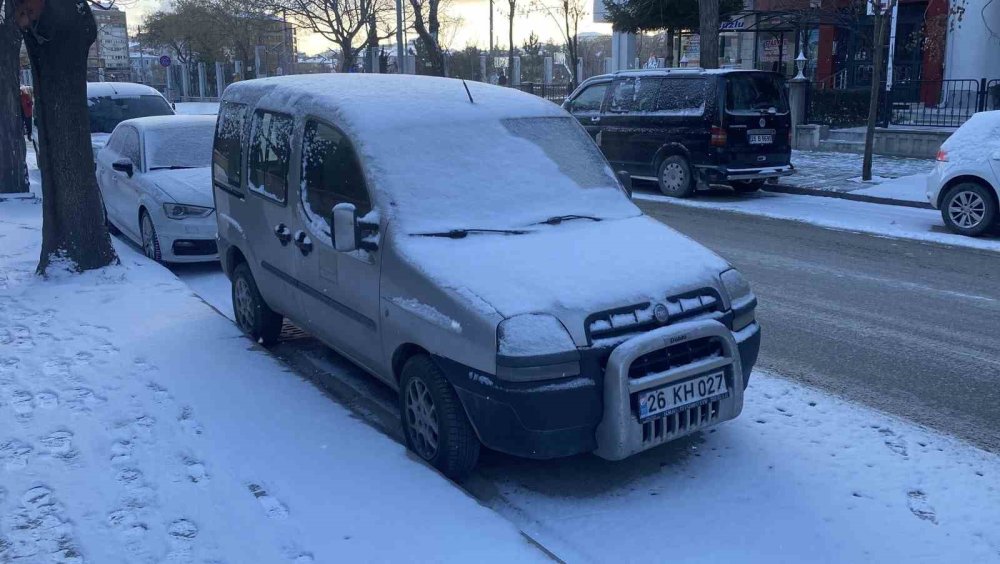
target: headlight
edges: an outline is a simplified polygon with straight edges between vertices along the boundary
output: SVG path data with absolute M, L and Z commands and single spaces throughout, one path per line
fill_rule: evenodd
M 730 306 L 734 314 L 733 330 L 738 331 L 750 325 L 755 320 L 755 297 L 752 292 L 749 284 L 741 274 L 736 269 L 731 269 L 724 272 L 719 276 L 730 300 Z
M 206 217 L 211 214 L 214 210 L 213 208 L 172 203 L 167 203 L 163 205 L 164 211 L 168 218 L 173 219 L 198 218 Z
M 525 314 L 506 319 L 499 324 L 497 334 L 497 376 L 502 379 L 513 381 L 532 381 L 567 377 L 580 374 L 579 353 L 571 336 L 561 322 L 553 316 L 546 314 Z

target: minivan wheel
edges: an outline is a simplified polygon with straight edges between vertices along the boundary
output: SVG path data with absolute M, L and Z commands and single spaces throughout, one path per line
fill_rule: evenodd
M 264 301 L 259 292 L 249 267 L 246 263 L 241 263 L 233 270 L 232 285 L 232 299 L 235 319 L 238 327 L 253 340 L 269 347 L 277 343 L 282 327 L 283 317 L 271 309 Z
M 407 447 L 452 480 L 460 481 L 467 477 L 476 465 L 481 445 L 454 390 L 441 371 L 428 356 L 420 355 L 409 358 L 402 371 L 400 385 L 400 402 L 401 416 Z
M 689 197 L 694 191 L 695 184 L 693 180 L 690 167 L 687 160 L 682 156 L 676 154 L 665 159 L 661 164 L 658 173 L 658 182 L 660 190 L 664 195 L 681 198 Z
M 943 219 L 947 227 L 952 231 L 959 234 L 976 237 L 982 235 L 991 229 L 997 221 L 998 211 L 996 201 L 990 191 L 982 185 L 970 182 L 959 184 L 949 190 L 942 202 L 941 211 Z
M 732 186 L 735 192 L 742 194 L 757 192 L 764 186 L 764 180 L 750 180 L 748 181 L 733 181 Z
M 160 247 L 154 226 L 149 214 L 145 211 L 142 211 L 140 219 L 140 233 L 142 241 L 143 252 L 149 259 L 159 262 L 163 261 Z

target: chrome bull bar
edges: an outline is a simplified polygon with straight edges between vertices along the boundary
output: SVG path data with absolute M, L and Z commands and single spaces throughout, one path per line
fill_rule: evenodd
M 743 375 L 738 346 L 730 330 L 718 321 L 706 319 L 681 323 L 656 329 L 623 342 L 610 355 L 604 375 L 604 414 L 596 432 L 597 448 L 594 452 L 597 456 L 610 460 L 620 460 L 637 453 L 738 416 L 743 408 Z M 717 409 L 710 418 L 698 419 L 697 424 L 687 425 L 682 429 L 675 426 L 671 432 L 661 432 L 655 437 L 643 432 L 643 425 L 633 411 L 632 397 L 639 392 L 720 370 L 725 374 L 729 395 L 717 401 Z M 637 358 L 660 349 L 707 337 L 717 338 L 723 350 L 721 356 L 707 358 L 661 372 L 634 379 L 629 378 L 629 368 Z

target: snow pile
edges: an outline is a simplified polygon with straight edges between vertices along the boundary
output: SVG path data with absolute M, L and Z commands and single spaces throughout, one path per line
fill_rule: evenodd
M 542 556 L 516 529 L 405 453 L 404 448 L 362 423 L 251 343 L 229 322 L 197 299 L 183 283 L 124 244 L 116 245 L 123 265 L 44 281 L 33 274 L 39 246 L 41 205 L 24 202 L 0 202 L 2 253 L 0 265 L 0 562 L 163 562 L 298 562 L 444 560 L 467 562 L 487 558 L 499 561 L 542 560 Z
M 886 179 L 876 186 L 854 191 L 853 193 L 858 194 L 892 199 L 917 202 L 927 203 L 927 176 L 923 173 L 892 179 Z

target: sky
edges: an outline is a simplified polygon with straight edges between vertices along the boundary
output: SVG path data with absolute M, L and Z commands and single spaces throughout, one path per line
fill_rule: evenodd
M 449 48 L 460 49 L 472 44 L 484 48 L 489 46 L 489 0 L 451 0 L 446 12 L 459 23 L 446 30 L 444 40 Z M 514 43 L 520 46 L 533 30 L 542 41 L 551 40 L 557 42 L 563 41 L 559 25 L 545 12 L 533 12 L 516 16 L 514 27 Z M 145 15 L 169 4 L 169 1 L 153 0 L 135 0 L 124 7 L 129 19 L 129 25 L 134 28 Z M 508 32 L 506 13 L 508 0 L 494 0 L 494 33 L 499 45 L 506 47 Z M 299 50 L 311 54 L 329 50 L 333 46 L 320 36 L 307 34 L 300 31 L 298 35 Z M 581 24 L 580 32 L 591 32 L 610 33 L 610 24 L 593 23 L 591 14 L 593 7 L 591 0 L 587 0 L 588 12 Z M 518 0 L 526 8 L 531 0 Z M 407 38 L 413 39 L 414 35 L 411 31 Z M 554 5 L 556 0 L 547 0 Z

